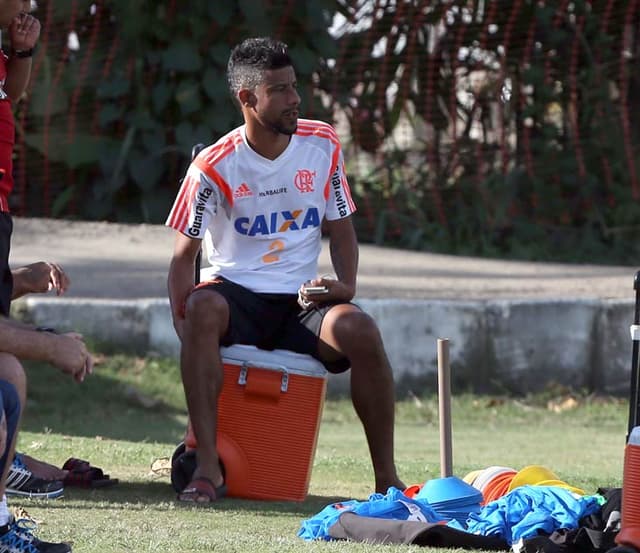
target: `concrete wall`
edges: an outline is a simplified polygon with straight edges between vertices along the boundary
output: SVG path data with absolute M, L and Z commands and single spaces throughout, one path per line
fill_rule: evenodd
M 629 328 L 633 321 L 633 302 L 620 300 L 600 300 L 462 301 L 375 299 L 359 299 L 358 304 L 375 318 L 380 327 L 400 392 L 410 389 L 417 394 L 436 390 L 437 362 L 437 338 L 449 338 L 453 391 L 524 393 L 542 390 L 551 383 L 602 393 L 627 394 L 629 387 L 632 345 Z M 76 329 L 97 342 L 120 350 L 142 354 L 152 351 L 169 356 L 177 355 L 179 344 L 172 328 L 168 300 L 96 300 L 45 298 L 28 298 L 14 303 L 14 315 L 32 322 L 65 330 Z M 330 378 L 330 391 L 345 391 L 348 386 L 348 376 Z

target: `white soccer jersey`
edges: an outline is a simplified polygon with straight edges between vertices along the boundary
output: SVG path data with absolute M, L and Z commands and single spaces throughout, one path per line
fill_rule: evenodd
M 285 151 L 274 160 L 266 159 L 254 151 L 247 143 L 244 126 L 237 128 L 201 152 L 191 164 L 166 223 L 187 236 L 205 240 L 210 267 L 203 271 L 202 280 L 220 275 L 259 293 L 296 293 L 300 284 L 317 276 L 317 262 L 321 247 L 321 223 L 323 219 L 334 220 L 346 217 L 355 211 L 345 173 L 343 156 L 338 138 L 332 126 L 319 121 L 299 119 L 297 129 Z

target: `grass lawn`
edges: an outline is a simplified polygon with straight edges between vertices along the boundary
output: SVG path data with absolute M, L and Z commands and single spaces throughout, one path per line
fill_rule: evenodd
M 229 552 L 402 551 L 432 551 L 418 546 L 373 546 L 344 542 L 305 542 L 296 536 L 301 521 L 340 499 L 367 499 L 373 480 L 363 432 L 348 400 L 328 399 L 324 412 L 308 498 L 302 503 L 272 502 L 226 499 L 213 507 L 193 507 L 177 504 L 168 476 L 155 474 L 149 469 L 154 460 L 171 455 L 184 430 L 186 414 L 176 361 L 151 358 L 144 360 L 123 356 L 102 356 L 93 376 L 80 386 L 48 366 L 29 365 L 29 399 L 19 442 L 19 450 L 60 466 L 69 456 L 86 459 L 120 481 L 119 485 L 105 490 L 66 489 L 64 499 L 44 501 L 10 499 L 9 505 L 24 507 L 39 523 L 38 536 L 42 539 L 71 539 L 77 552 Z M 571 397 L 563 390 L 551 390 L 546 394 L 516 399 L 464 395 L 452 398 L 454 473 L 462 478 L 469 471 L 492 465 L 503 465 L 519 469 L 530 464 L 541 464 L 553 470 L 562 479 L 591 493 L 599 487 L 621 486 L 627 415 L 626 399 L 597 398 L 581 395 Z M 408 486 L 439 476 L 438 402 L 432 389 L 423 396 L 397 402 L 396 455 L 401 477 Z

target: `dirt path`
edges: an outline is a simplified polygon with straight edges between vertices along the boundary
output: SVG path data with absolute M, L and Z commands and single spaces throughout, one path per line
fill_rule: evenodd
M 360 257 L 359 298 L 411 298 L 461 300 L 532 298 L 634 298 L 633 281 L 637 267 L 556 264 L 516 262 L 413 252 L 361 244 Z M 38 260 L 50 260 L 60 262 L 73 280 L 68 297 L 131 298 L 166 297 L 166 272 L 173 245 L 173 231 L 160 225 L 134 225 L 43 219 L 16 218 L 12 246 L 11 265 L 16 266 Z M 331 271 L 326 248 L 321 258 L 320 273 Z

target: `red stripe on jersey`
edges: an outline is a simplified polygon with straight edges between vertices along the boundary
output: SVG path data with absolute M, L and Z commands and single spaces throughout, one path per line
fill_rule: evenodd
M 334 133 L 318 129 L 304 128 L 298 127 L 296 134 L 302 136 L 316 136 L 321 138 L 325 138 L 329 140 L 333 143 L 338 142 L 339 140 L 338 136 Z
M 313 135 L 328 139 L 332 142 L 340 142 L 334 128 L 327 124 L 319 125 L 299 123 L 296 133 L 302 136 L 313 136 Z
M 333 126 L 327 123 L 319 121 L 315 121 L 300 119 L 298 122 L 298 129 L 302 128 L 306 131 L 311 130 L 316 130 L 320 132 L 325 132 L 332 135 L 337 138 L 336 132 Z
M 193 190 L 197 188 L 197 183 L 188 173 L 183 182 L 173 207 L 171 211 L 167 222 L 168 226 L 180 231 L 183 232 L 186 228 L 188 220 L 188 209 L 190 198 L 193 198 Z
M 296 134 L 300 136 L 315 136 L 329 140 L 335 147 L 332 156 L 330 169 L 328 178 L 324 185 L 323 194 L 325 200 L 328 200 L 330 193 L 330 186 L 331 178 L 335 171 L 339 157 L 340 149 L 340 143 L 336 133 L 332 126 L 326 123 L 306 120 L 299 121 L 298 127 Z
M 299 125 L 295 134 L 305 135 L 303 136 L 316 135 L 322 137 L 328 138 L 333 142 L 339 140 L 337 135 L 334 130 L 330 127 L 325 128 Z
M 324 188 L 323 195 L 326 202 L 329 198 L 330 190 L 330 177 L 327 181 Z
M 337 146 L 341 143 L 339 141 L 337 138 L 330 135 L 318 133 L 319 132 L 302 132 L 298 131 L 295 135 L 302 137 L 311 137 L 311 136 L 325 139 Z
M 205 149 L 198 155 L 196 159 L 201 158 L 209 165 L 214 165 L 216 164 L 230 154 L 237 146 L 239 144 L 243 142 L 243 138 L 239 130 L 231 134 L 221 142 L 219 142 Z
M 230 205 L 233 205 L 233 194 L 230 186 L 216 170 L 203 159 L 198 156 L 193 162 L 196 167 L 210 178 L 214 182 L 215 182 L 226 198 Z
M 324 187 L 323 194 L 325 200 L 329 200 L 331 180 L 337 166 L 341 147 L 339 139 L 333 125 L 319 121 L 305 120 L 299 120 L 296 134 L 302 136 L 316 136 L 327 139 L 336 146 L 332 155 L 330 173 Z M 344 190 L 346 200 L 351 212 L 356 211 L 356 207 L 353 201 L 347 179 L 344 165 L 344 161 L 341 166 L 343 176 L 341 183 Z
M 233 197 L 231 188 L 228 184 L 214 168 L 217 163 L 232 153 L 237 145 L 243 142 L 242 134 L 238 131 L 231 133 L 220 141 L 201 151 L 192 162 L 193 166 L 206 175 L 215 183 L 232 206 L 233 204 Z M 187 228 L 191 208 L 194 200 L 200 188 L 200 178 L 194 178 L 187 173 L 166 224 L 182 232 Z
M 208 165 L 215 165 L 219 161 L 235 150 L 233 144 L 229 144 L 225 143 L 211 149 L 207 151 L 205 155 L 200 154 L 194 161 L 199 159 Z
M 346 169 L 344 165 L 344 160 L 342 166 L 342 173 L 343 175 L 342 184 L 349 207 L 351 212 L 356 212 L 357 208 L 351 194 L 350 189 L 346 176 Z
M 333 126 L 324 122 L 315 120 L 299 119 L 298 122 L 298 127 L 296 133 L 298 133 L 306 136 L 315 134 L 321 137 L 328 138 L 331 142 L 339 141 L 337 134 Z
M 194 199 L 199 189 L 200 184 L 199 179 L 195 179 L 191 175 L 187 175 L 184 180 L 178 199 L 176 201 L 174 209 L 175 215 L 172 210 L 173 220 L 169 220 L 170 226 L 183 232 L 187 229 L 190 211 Z
M 339 158 L 340 150 L 339 144 L 337 144 L 332 155 L 329 175 L 324 188 L 324 196 L 325 200 L 328 200 L 330 193 L 330 185 L 332 177 L 338 166 L 338 162 Z

